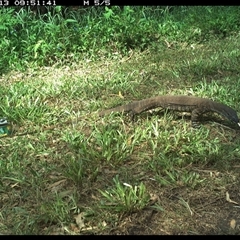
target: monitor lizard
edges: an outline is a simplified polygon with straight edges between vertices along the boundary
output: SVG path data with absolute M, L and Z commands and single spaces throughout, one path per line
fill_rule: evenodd
M 168 109 L 173 110 L 184 112 L 191 112 L 191 121 L 193 127 L 197 127 L 199 123 L 199 116 L 205 113 L 210 112 L 215 112 L 221 115 L 236 124 L 240 127 L 239 119 L 235 110 L 228 106 L 224 104 L 205 98 L 197 97 L 193 96 L 177 95 L 176 96 L 172 95 L 165 95 L 161 96 L 158 96 L 136 101 L 131 102 L 125 105 L 118 106 L 114 108 L 103 110 L 98 113 L 100 117 L 113 112 L 124 112 L 122 113 L 129 112 L 133 118 L 135 115 L 148 110 L 160 107 L 164 109 Z

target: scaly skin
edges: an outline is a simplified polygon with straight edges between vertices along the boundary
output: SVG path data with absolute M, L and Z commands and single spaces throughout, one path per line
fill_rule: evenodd
M 198 120 L 201 115 L 208 112 L 215 112 L 223 116 L 232 122 L 237 123 L 240 127 L 239 119 L 235 110 L 228 106 L 224 104 L 213 101 L 209 99 L 191 96 L 187 96 L 181 95 L 177 96 L 167 95 L 159 96 L 141 100 L 139 101 L 134 101 L 125 105 L 120 106 L 113 108 L 105 110 L 99 112 L 99 116 L 103 116 L 112 112 L 130 112 L 133 116 L 142 112 L 159 107 L 167 109 L 185 112 L 191 112 L 191 116 L 192 126 L 196 126 L 199 121 Z

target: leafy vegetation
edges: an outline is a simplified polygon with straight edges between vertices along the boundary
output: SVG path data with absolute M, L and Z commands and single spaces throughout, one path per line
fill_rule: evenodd
M 1 27 L 0 32 L 1 40 L 1 72 L 11 68 L 25 69 L 34 66 L 69 64 L 73 61 L 80 61 L 88 59 L 96 59 L 102 56 L 111 57 L 118 55 L 126 54 L 130 49 L 139 49 L 143 50 L 154 44 L 156 44 L 166 38 L 170 41 L 178 41 L 191 43 L 201 42 L 210 40 L 213 35 L 216 37 L 225 37 L 230 34 L 237 33 L 239 28 L 239 8 L 233 7 L 140 7 L 134 7 L 126 6 L 122 9 L 118 7 L 83 8 L 73 11 L 68 11 L 60 6 L 51 8 L 43 15 L 34 13 L 30 8 L 22 8 L 18 9 L 10 8 L 2 8 L 0 23 Z
M 170 7 L 111 7 L 67 8 L 59 6 L 46 9 L 45 13 L 35 12 L 27 8 L 0 8 L 1 59 L 0 98 L 0 118 L 5 117 L 12 125 L 14 135 L 0 138 L 0 234 L 212 234 L 239 234 L 239 215 L 237 211 L 239 201 L 239 129 L 217 114 L 204 115 L 200 129 L 192 129 L 189 114 L 157 109 L 140 114 L 133 122 L 129 116 L 117 113 L 100 118 L 97 113 L 100 109 L 109 108 L 135 100 L 165 94 L 182 94 L 206 97 L 227 104 L 239 112 L 239 68 L 240 44 L 239 7 L 182 6 Z

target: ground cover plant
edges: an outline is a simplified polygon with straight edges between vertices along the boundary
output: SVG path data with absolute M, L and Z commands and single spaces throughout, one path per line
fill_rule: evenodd
M 72 235 L 95 234 L 240 234 L 239 202 L 239 169 L 240 150 L 239 129 L 217 114 L 204 115 L 199 129 L 191 129 L 190 114 L 157 109 L 139 114 L 133 122 L 128 115 L 115 113 L 99 118 L 97 111 L 133 101 L 164 94 L 181 94 L 205 97 L 227 104 L 239 112 L 240 56 L 239 7 L 134 7 L 66 8 L 58 6 L 47 10 L 44 14 L 27 8 L 2 8 L 0 16 L 1 53 L 0 102 L 0 117 L 6 117 L 13 126 L 12 136 L 0 136 L 0 234 L 68 234 Z

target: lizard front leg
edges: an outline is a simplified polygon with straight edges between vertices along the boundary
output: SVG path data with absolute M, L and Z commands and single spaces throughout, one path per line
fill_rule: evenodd
M 136 112 L 134 110 L 130 110 L 129 113 L 128 113 L 130 118 L 132 122 L 134 122 L 136 118 L 135 119 L 136 115 Z
M 199 118 L 205 111 L 206 113 L 206 110 L 201 108 L 197 108 L 193 110 L 191 114 L 191 123 L 193 128 L 197 128 L 201 127 L 199 125 L 200 120 L 199 122 Z

